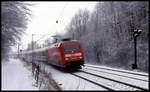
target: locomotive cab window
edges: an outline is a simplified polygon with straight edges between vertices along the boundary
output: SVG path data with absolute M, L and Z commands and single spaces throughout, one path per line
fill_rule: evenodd
M 80 50 L 80 45 L 76 44 L 74 45 L 65 45 L 64 47 L 64 51 L 71 51 Z

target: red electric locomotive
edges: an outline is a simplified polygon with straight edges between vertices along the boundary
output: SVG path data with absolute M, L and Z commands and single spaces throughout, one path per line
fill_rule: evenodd
M 77 68 L 81 68 L 82 65 L 84 65 L 84 56 L 81 44 L 79 41 L 73 40 L 69 40 L 65 41 L 61 41 L 52 45 L 48 47 L 32 51 L 31 51 L 28 53 L 24 53 L 24 55 L 30 57 L 30 61 L 32 57 L 33 54 L 33 60 L 36 61 L 43 61 L 48 63 L 54 65 L 64 68 L 70 67 L 73 68 L 73 67 Z M 25 58 L 27 58 L 26 56 Z

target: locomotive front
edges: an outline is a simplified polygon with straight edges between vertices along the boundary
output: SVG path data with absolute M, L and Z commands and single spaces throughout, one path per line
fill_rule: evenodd
M 61 43 L 61 47 L 62 61 L 62 67 L 66 68 L 69 67 L 73 68 L 73 67 L 77 68 L 81 68 L 82 65 L 84 65 L 84 56 L 83 52 L 82 47 L 79 41 L 71 41 L 67 42 L 63 42 Z

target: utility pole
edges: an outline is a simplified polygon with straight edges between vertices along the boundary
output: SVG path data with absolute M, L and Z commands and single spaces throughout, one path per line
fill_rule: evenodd
M 19 57 L 19 42 L 18 44 L 18 59 Z
M 17 49 L 18 47 L 18 59 L 19 57 L 20 49 L 20 45 L 22 44 L 18 43 L 16 44 L 18 44 Z
M 34 59 L 33 59 L 35 55 L 33 53 L 34 47 L 34 43 L 38 41 L 42 38 L 46 36 L 44 35 L 39 39 L 36 41 L 34 41 L 34 36 L 39 35 L 43 35 L 41 34 L 32 34 L 32 73 L 33 77 L 35 75 L 35 76 L 37 80 L 36 81 L 38 86 L 38 82 L 39 70 L 39 65 L 35 63 L 37 62 L 34 62 Z M 45 34 L 48 35 L 50 34 Z M 34 74 L 35 72 L 36 74 Z M 36 48 L 35 47 L 35 49 L 36 49 Z M 38 67 L 37 68 L 37 66 L 38 66 Z M 36 69 L 36 72 L 35 71 Z
M 33 51 L 33 38 L 34 34 L 32 34 L 32 53 Z M 32 64 L 33 62 L 33 52 L 32 54 Z
M 33 57 L 33 52 L 32 54 L 32 74 L 34 74 L 34 70 Z M 34 34 L 32 34 L 32 53 L 33 51 L 33 38 Z
M 132 69 L 136 69 L 137 67 L 137 54 L 136 49 L 137 51 L 136 46 L 136 37 L 134 37 L 134 64 L 132 64 Z
M 137 51 L 136 46 L 137 42 L 136 44 L 137 37 L 141 34 L 142 30 L 134 30 L 133 36 L 134 40 L 134 64 L 132 64 L 132 69 L 137 69 L 138 68 L 137 65 L 137 52 L 136 49 Z

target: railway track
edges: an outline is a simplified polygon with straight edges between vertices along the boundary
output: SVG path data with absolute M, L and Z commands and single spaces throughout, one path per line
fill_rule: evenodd
M 126 78 L 134 79 L 134 80 L 140 80 L 140 81 L 149 82 L 149 80 L 148 80 L 148 76 L 146 76 L 144 75 L 144 77 L 147 77 L 147 79 L 138 78 L 138 77 L 136 78 L 137 77 L 128 76 L 124 74 L 122 76 L 121 74 L 118 74 L 118 72 L 121 72 L 121 71 L 116 71 L 115 73 L 110 72 L 111 70 L 109 69 L 110 71 L 103 71 L 103 70 L 101 70 L 101 68 L 94 69 L 95 67 L 94 68 L 93 67 L 92 68 L 89 68 L 89 66 L 88 67 L 84 67 L 84 69 L 94 70 L 93 71 L 102 72 L 102 73 L 112 74 L 112 75 L 117 75 L 117 76 L 126 77 Z M 132 73 L 132 75 L 137 75 L 136 73 Z M 138 74 L 138 76 L 141 76 L 141 75 Z M 126 73 L 128 73 L 127 71 Z M 131 73 L 129 73 L 130 75 Z M 105 70 L 105 69 L 104 70 Z M 106 69 L 107 70 L 107 69 Z M 113 71 L 114 71 L 114 70 Z M 124 73 L 124 72 L 123 72 Z M 142 76 L 143 76 L 143 75 Z
M 86 67 L 90 67 L 100 69 L 113 71 L 125 73 L 136 75 L 148 77 L 150 75 L 148 74 L 136 72 L 133 72 L 129 71 L 121 70 L 110 68 L 106 68 L 104 67 L 91 65 L 85 64 Z
M 76 74 L 72 73 L 71 74 L 77 77 L 87 81 L 101 87 L 107 90 L 111 91 L 115 90 L 114 89 L 106 86 L 100 83 L 95 82 L 91 80 L 89 80 L 89 79 Z
M 96 85 L 104 88 L 105 89 L 109 91 L 124 90 L 138 90 L 147 91 L 148 89 L 134 85 L 120 81 L 116 80 L 106 77 L 95 74 L 88 72 L 80 70 L 78 73 L 70 73 L 73 75 L 77 77 L 87 81 Z M 98 80 L 95 80 L 96 79 Z
M 149 90 L 149 84 L 148 86 L 149 82 L 149 74 L 140 72 L 130 71 L 126 70 L 122 70 L 106 67 L 101 66 L 89 65 L 85 64 L 85 67 L 83 68 L 86 72 L 86 70 L 90 70 L 91 72 L 91 69 L 93 74 L 93 71 L 96 71 L 96 74 L 99 73 L 99 75 L 103 75 L 104 76 L 105 74 L 105 77 L 112 76 L 110 77 L 114 79 L 119 78 L 116 80 L 120 79 L 119 80 L 128 84 L 135 85 L 138 87 L 145 88 L 143 89 Z
M 99 86 L 101 88 L 105 90 L 111 91 L 124 90 L 129 90 L 129 91 L 133 90 L 137 90 L 148 91 L 149 89 L 136 85 L 135 85 L 121 81 L 115 79 L 109 78 L 109 76 L 107 76 L 107 77 L 99 74 L 97 73 L 101 72 L 113 75 L 117 75 L 121 77 L 124 77 L 133 79 L 142 81 L 147 82 L 149 81 L 142 79 L 144 80 L 137 78 L 132 77 L 116 74 L 115 74 L 108 72 L 101 71 L 101 69 L 99 68 L 93 67 L 92 69 L 90 66 L 86 66 L 86 64 L 84 68 L 83 66 L 83 69 L 78 72 L 72 73 L 70 74 L 84 80 L 88 82 L 93 84 L 94 85 Z M 89 70 L 92 71 L 96 71 L 96 73 L 92 72 L 89 72 Z M 79 88 L 80 84 L 80 81 L 79 84 L 77 87 Z M 133 72 L 132 75 L 134 74 Z M 107 68 L 106 70 L 108 70 Z M 145 77 L 144 75 L 143 77 Z M 110 69 L 109 70 L 110 72 Z M 139 77 L 139 74 L 138 75 Z M 82 82 L 81 83 L 82 85 Z

